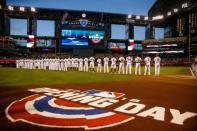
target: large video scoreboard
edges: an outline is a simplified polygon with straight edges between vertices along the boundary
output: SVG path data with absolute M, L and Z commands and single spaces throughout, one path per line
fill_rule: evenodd
M 95 49 L 98 47 L 103 47 L 104 49 L 105 43 L 105 39 L 106 33 L 104 26 L 104 24 L 100 23 L 94 23 L 85 19 L 80 20 L 76 21 L 64 21 L 66 22 L 62 23 L 61 30 L 61 35 L 60 46 L 63 48 L 82 48 L 80 47 L 86 48 L 90 48 Z

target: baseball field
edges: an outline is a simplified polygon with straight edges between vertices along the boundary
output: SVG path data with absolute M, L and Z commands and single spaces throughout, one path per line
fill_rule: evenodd
M 90 72 L 88 73 L 72 71 L 65 72 L 21 69 L 9 68 L 0 67 L 0 127 L 4 130 L 41 130 L 82 130 L 97 129 L 109 131 L 129 131 L 127 130 L 142 131 L 148 130 L 153 131 L 197 131 L 197 79 L 191 75 L 189 67 L 175 66 L 173 67 L 161 67 L 161 75 L 158 77 L 153 76 L 154 68 L 151 68 L 151 76 L 140 75 L 142 76 L 129 75 L 107 74 Z M 48 108 L 43 101 L 37 108 L 36 112 L 33 107 L 28 107 L 27 105 L 34 101 L 35 103 L 40 101 L 39 97 L 48 97 L 55 99 L 56 104 L 63 109 L 69 105 L 77 107 L 90 108 L 95 107 L 93 108 L 115 114 L 113 117 L 105 116 L 107 118 L 95 118 L 99 116 L 96 116 L 89 118 L 77 120 L 76 116 L 72 118 L 58 115 L 51 114 L 45 112 L 45 107 L 48 112 L 50 108 Z M 62 96 L 62 92 L 69 92 L 74 93 L 73 96 L 65 97 Z M 96 99 L 102 99 L 97 97 L 101 97 L 106 100 L 104 104 L 100 102 L 95 105 Z M 83 100 L 84 90 L 86 95 L 92 95 L 94 98 Z M 72 116 L 74 115 L 75 111 L 71 112 Z M 34 113 L 39 111 L 39 115 Z M 33 96 L 38 98 L 34 100 Z M 142 75 L 144 71 L 142 67 Z M 82 94 L 82 97 L 77 96 Z M 39 87 L 38 91 L 35 90 Z M 98 94 L 99 91 L 102 95 Z M 51 111 L 55 111 L 52 108 Z M 134 74 L 134 69 L 132 71 Z M 39 110 L 38 108 L 43 108 Z

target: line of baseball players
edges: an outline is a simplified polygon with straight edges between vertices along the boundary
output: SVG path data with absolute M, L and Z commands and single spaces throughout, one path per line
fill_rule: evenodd
M 71 70 L 72 71 L 80 71 L 89 72 L 87 71 L 95 72 L 95 63 L 97 63 L 97 68 L 96 72 L 101 73 L 102 71 L 102 66 L 104 70 L 103 72 L 105 73 L 109 73 L 128 74 L 132 74 L 132 66 L 134 62 L 135 64 L 135 75 L 141 75 L 141 67 L 142 59 L 138 56 L 133 59 L 133 57 L 129 56 L 125 57 L 116 58 L 114 57 L 110 58 L 106 57 L 102 59 L 101 58 L 95 59 L 94 57 L 86 58 L 76 58 L 56 59 L 24 59 L 16 60 L 16 68 L 36 69 L 52 70 L 67 71 Z M 151 60 L 152 59 L 148 56 L 144 58 L 145 66 L 144 76 L 145 75 L 150 75 Z M 161 59 L 158 55 L 154 58 L 155 72 L 155 76 L 159 76 L 160 72 L 160 65 Z M 110 67 L 110 72 L 109 69 L 109 65 Z M 117 70 L 117 66 L 118 64 L 118 68 Z

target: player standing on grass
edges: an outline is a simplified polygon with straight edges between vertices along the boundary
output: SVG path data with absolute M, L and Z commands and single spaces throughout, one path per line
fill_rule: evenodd
M 35 62 L 35 69 L 39 69 L 40 65 L 40 63 L 38 59 L 36 59 Z
M 99 57 L 97 60 L 97 73 L 101 73 L 102 71 L 102 61 Z
M 147 57 L 146 56 L 144 60 L 145 62 L 145 70 L 144 75 L 150 75 L 150 69 L 151 65 L 150 67 L 151 58 L 148 56 Z
M 29 65 L 30 63 L 29 67 L 30 65 L 30 69 L 33 69 L 33 60 L 31 58 Z
M 73 58 L 71 58 L 71 68 L 72 72 L 74 69 L 75 59 Z
M 19 68 L 19 61 L 21 60 L 16 60 L 16 68 Z
M 89 62 L 88 58 L 84 58 L 84 72 L 88 72 L 88 60 Z
M 194 61 L 194 69 L 195 75 L 197 75 L 197 55 Z
M 126 59 L 127 64 L 126 67 L 126 73 L 127 75 L 129 71 L 129 74 L 132 74 L 132 64 L 133 58 L 130 56 L 129 55 Z
M 155 58 L 154 57 L 155 67 L 155 76 L 159 76 L 160 74 L 160 65 L 161 59 L 157 54 Z
M 40 69 L 44 69 L 44 63 L 43 65 L 44 59 L 40 59 Z
M 57 60 L 58 62 L 58 69 L 56 70 L 61 71 L 61 59 L 58 58 Z
M 119 60 L 120 61 L 119 66 L 119 70 L 118 74 L 120 74 L 122 72 L 123 75 L 124 73 L 125 68 L 124 70 L 125 62 L 125 58 L 124 57 L 120 57 Z
M 111 73 L 116 73 L 116 63 L 117 59 L 114 57 L 112 57 L 111 60 Z
M 136 64 L 135 71 L 135 75 L 141 75 L 141 59 L 138 55 L 135 59 Z
M 65 68 L 65 64 L 64 59 L 60 59 L 61 65 L 61 71 L 65 71 L 64 68 Z
M 94 61 L 95 63 L 95 58 L 94 57 L 90 57 L 89 62 L 90 60 L 90 71 L 93 71 L 94 73 L 94 63 L 95 65 Z
M 78 71 L 79 69 L 79 62 L 78 58 L 75 58 L 74 67 L 75 65 L 75 71 Z
M 24 59 L 21 59 L 19 62 L 19 68 L 23 68 L 24 64 Z
M 55 58 L 53 59 L 52 60 L 52 68 L 50 69 L 55 70 L 55 60 L 56 62 Z
M 83 71 L 83 59 L 81 57 L 79 60 L 79 71 Z
M 104 73 L 109 73 L 109 66 L 108 68 L 109 59 L 110 58 L 106 57 L 103 59 L 104 63 Z
M 68 71 L 72 70 L 71 69 L 71 59 L 69 57 L 67 63 Z

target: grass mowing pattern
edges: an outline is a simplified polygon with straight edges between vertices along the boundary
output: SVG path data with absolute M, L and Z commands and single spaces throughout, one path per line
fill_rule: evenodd
M 138 79 L 140 78 L 139 76 L 131 75 L 122 75 L 106 74 L 100 73 L 102 74 L 97 73 L 93 73 L 75 72 L 52 71 L 34 70 L 22 69 L 8 68 L 0 68 L 0 86 L 15 86 L 34 85 L 45 85 L 58 84 L 77 83 L 97 82 L 119 81 Z M 190 75 L 189 72 L 189 68 L 187 67 L 161 67 L 161 75 Z M 152 75 L 154 72 L 154 68 L 151 68 Z M 142 75 L 144 72 L 144 66 L 142 69 Z M 134 73 L 134 67 L 132 72 Z

